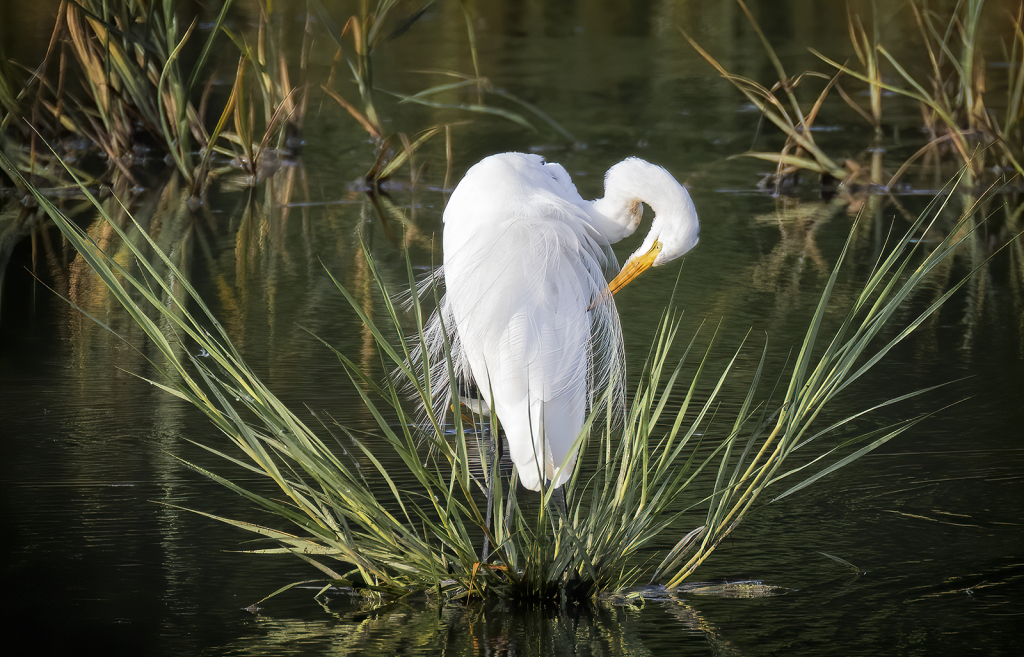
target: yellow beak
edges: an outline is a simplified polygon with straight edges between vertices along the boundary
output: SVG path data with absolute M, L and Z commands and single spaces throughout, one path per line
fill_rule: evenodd
M 609 284 L 609 289 L 613 295 L 642 273 L 651 267 L 661 250 L 663 246 L 661 242 L 656 240 L 654 244 L 648 252 L 636 258 L 629 260 L 614 279 Z

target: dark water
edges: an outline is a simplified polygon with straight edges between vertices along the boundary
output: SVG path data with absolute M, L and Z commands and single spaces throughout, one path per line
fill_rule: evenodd
M 17 245 L 7 269 L 0 312 L 0 503 L 5 654 L 531 654 L 801 654 L 900 655 L 1021 654 L 1024 582 L 1024 419 L 1020 257 L 1005 251 L 832 409 L 834 419 L 915 389 L 947 381 L 949 386 L 855 422 L 860 432 L 932 410 L 942 410 L 878 451 L 790 498 L 758 508 L 695 574 L 702 581 L 757 579 L 786 593 L 757 599 L 693 595 L 654 598 L 641 605 L 512 609 L 497 603 L 440 609 L 412 599 L 372 613 L 342 598 L 321 607 L 308 587 L 285 592 L 252 613 L 244 609 L 280 586 L 317 575 L 291 558 L 239 554 L 249 536 L 177 508 L 183 506 L 257 522 L 269 522 L 240 498 L 180 465 L 176 456 L 259 485 L 189 442 L 223 444 L 213 427 L 195 411 L 133 376 L 153 373 L 140 333 L 51 231 L 48 251 L 40 234 Z M 534 133 L 499 119 L 384 104 L 389 129 L 411 131 L 456 117 L 474 121 L 453 129 L 454 180 L 482 155 L 508 150 L 533 150 L 565 165 L 585 197 L 598 197 L 605 168 L 633 154 L 664 165 L 688 184 L 702 220 L 702 244 L 685 259 L 678 296 L 687 337 L 706 317 L 727 355 L 752 327 L 758 341 L 769 335 L 769 366 L 778 370 L 801 333 L 853 222 L 849 209 L 820 200 L 813 183 L 787 202 L 754 191 L 768 165 L 725 158 L 748 149 L 781 143 L 680 37 L 679 24 L 739 72 L 770 80 L 770 66 L 736 7 L 723 2 L 630 5 L 510 2 L 478 10 L 481 70 L 498 86 L 540 107 L 577 137 L 574 147 L 546 128 Z M 373 163 L 372 147 L 348 117 L 326 103 L 307 118 L 303 159 L 252 192 L 227 181 L 213 191 L 209 208 L 194 217 L 178 208 L 176 183 L 159 183 L 132 201 L 142 225 L 156 229 L 267 385 L 305 418 L 325 413 L 354 428 L 373 428 L 340 367 L 308 330 L 372 367 L 367 337 L 324 271 L 325 267 L 379 313 L 357 246 L 364 240 L 395 289 L 405 280 L 403 243 L 391 241 L 365 196 L 348 188 Z M 377 84 L 406 94 L 437 82 L 411 69 L 470 69 L 459 7 L 446 4 L 379 52 Z M 805 45 L 849 57 L 842 3 L 788 2 L 754 7 L 789 70 L 821 69 Z M 396 185 L 391 199 L 412 218 L 404 243 L 422 270 L 441 257 L 434 236 L 445 201 L 443 144 L 433 144 L 420 186 Z M 679 269 L 647 274 L 618 299 L 632 371 L 638 371 Z M 857 235 L 850 272 L 840 279 L 838 296 L 847 298 L 867 272 L 897 211 L 888 204 Z M 829 148 L 854 157 L 870 143 L 870 133 L 837 99 L 820 121 Z M 903 120 L 906 134 L 917 109 L 891 101 L 890 158 L 918 146 L 894 137 Z M 30 276 L 28 269 L 127 338 L 123 341 L 90 321 Z M 948 284 L 939 280 L 914 298 L 902 321 L 921 311 Z M 965 252 L 952 264 L 950 278 L 969 272 L 973 256 Z M 910 32 L 913 24 L 894 18 L 890 30 Z M 635 248 L 634 240 L 618 246 L 620 257 Z M 922 203 L 904 196 L 911 213 Z

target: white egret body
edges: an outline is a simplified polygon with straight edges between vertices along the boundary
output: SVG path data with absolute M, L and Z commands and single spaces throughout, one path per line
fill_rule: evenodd
M 619 268 L 609 245 L 634 233 L 646 202 L 656 212 L 651 231 L 610 286 L 613 292 L 650 266 L 659 266 L 688 252 L 698 241 L 698 220 L 688 192 L 664 169 L 633 157 L 614 165 L 605 176 L 605 197 L 589 203 L 580 196 L 565 169 L 536 155 L 506 153 L 487 157 L 470 169 L 455 189 L 444 212 L 443 238 L 445 295 L 440 308 L 448 332 L 455 373 L 462 383 L 474 384 L 486 410 L 495 412 L 506 435 L 509 451 L 524 486 L 539 491 L 544 480 L 557 487 L 565 483 L 575 469 L 575 445 L 589 409 L 607 401 L 615 411 L 624 407 L 624 367 L 621 329 L 607 277 Z M 441 403 L 449 404 L 447 363 L 435 355 L 430 382 Z M 441 318 L 435 315 L 428 328 L 435 353 L 440 343 Z

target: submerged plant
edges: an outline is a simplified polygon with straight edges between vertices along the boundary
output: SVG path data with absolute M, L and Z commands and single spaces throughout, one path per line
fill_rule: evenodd
M 696 331 L 678 360 L 672 351 L 682 327 L 680 316 L 667 310 L 622 427 L 596 419 L 578 439 L 584 453 L 566 489 L 568 503 L 564 513 L 551 502 L 551 492 L 520 494 L 515 479 L 505 482 L 493 465 L 478 467 L 491 428 L 480 418 L 428 415 L 425 427 L 405 406 L 401 381 L 378 381 L 345 354 L 337 355 L 378 426 L 379 440 L 373 445 L 341 426 L 331 441 L 322 439 L 263 384 L 232 345 L 231 338 L 171 260 L 136 224 L 142 240 L 132 240 L 112 215 L 121 211 L 114 198 L 104 203 L 82 190 L 134 258 L 112 257 L 22 177 L 10 161 L 0 153 L 1 167 L 30 192 L 158 350 L 152 361 L 161 378 L 150 382 L 201 410 L 233 442 L 233 450 L 205 444 L 204 448 L 273 483 L 280 495 L 261 493 L 194 465 L 190 466 L 278 517 L 281 529 L 218 516 L 215 510 L 195 510 L 269 540 L 273 546 L 251 552 L 293 554 L 322 572 L 323 589 L 347 585 L 369 596 L 400 595 L 418 589 L 446 599 L 480 594 L 513 598 L 588 597 L 649 580 L 674 588 L 689 576 L 769 491 L 776 501 L 804 488 L 865 454 L 923 419 L 921 415 L 809 452 L 837 430 L 874 409 L 867 409 L 818 429 L 814 422 L 834 397 L 865 374 L 957 290 L 956 283 L 898 331 L 890 331 L 892 317 L 975 226 L 970 206 L 955 227 L 926 254 L 921 239 L 951 196 L 940 196 L 876 265 L 833 335 L 823 334 L 843 256 L 829 278 L 795 360 L 786 375 L 780 401 L 759 392 L 768 347 L 745 387 L 740 406 L 728 418 L 720 401 L 737 382 L 741 344 L 716 375 L 710 346 L 698 354 Z M 380 289 L 388 326 L 378 326 L 349 292 L 339 287 L 374 338 L 385 371 L 398 367 L 417 386 L 409 345 L 387 337 L 401 329 L 402 317 L 366 252 L 366 262 Z M 487 524 L 483 490 L 492 474 L 496 491 L 493 529 Z M 485 533 L 494 547 L 492 561 L 480 563 L 477 549 Z M 655 556 L 654 541 L 684 534 L 672 550 Z M 411 311 L 421 341 L 424 313 L 415 299 Z M 696 512 L 704 516 L 690 532 L 680 529 Z M 416 387 L 429 410 L 431 391 Z M 878 404 L 877 408 L 904 400 L 922 390 Z M 786 461 L 799 450 L 803 457 L 797 467 Z

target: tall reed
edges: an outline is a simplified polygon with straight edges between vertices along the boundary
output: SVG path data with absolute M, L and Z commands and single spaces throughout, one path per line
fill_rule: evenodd
M 848 184 L 841 189 L 847 192 L 860 182 L 858 189 L 890 191 L 912 165 L 923 157 L 931 156 L 936 163 L 945 152 L 956 156 L 947 173 L 967 166 L 971 184 L 985 184 L 993 172 L 1000 181 L 1024 174 L 1021 121 L 1024 116 L 1024 8 L 1011 15 L 1004 7 L 981 0 L 964 0 L 943 15 L 921 0 L 908 1 L 906 11 L 911 12 L 919 29 L 927 71 L 926 79 L 911 72 L 919 62 L 900 60 L 887 49 L 875 6 L 867 19 L 848 9 L 848 32 L 859 66 L 852 66 L 811 48 L 811 52 L 835 70 L 829 74 L 807 71 L 795 76 L 788 74 L 743 0 L 736 0 L 760 39 L 779 79 L 771 86 L 730 72 L 685 32 L 684 36 L 695 50 L 764 114 L 786 137 L 780 152 L 756 151 L 744 155 L 777 163 L 775 182 L 777 192 L 784 178 L 804 169 Z M 871 161 L 866 166 L 850 157 L 841 163 L 813 138 L 812 127 L 833 89 L 875 129 L 875 143 L 870 147 Z M 919 103 L 926 143 L 890 173 L 884 172 L 882 159 L 885 118 L 881 96 L 887 92 Z M 984 21 L 1008 26 L 1009 43 L 1002 43 L 1006 74 L 1007 93 L 1000 120 L 995 103 L 986 103 L 986 92 L 996 82 L 989 79 L 983 51 L 986 35 Z M 817 78 L 826 81 L 811 106 L 805 109 L 795 94 L 796 86 Z M 844 90 L 842 75 L 866 85 L 870 102 L 867 111 Z

